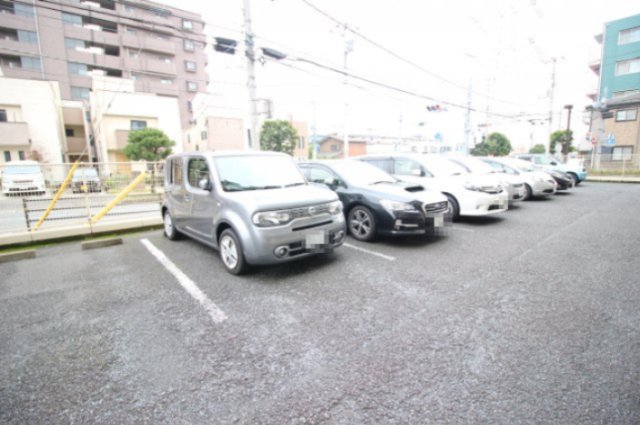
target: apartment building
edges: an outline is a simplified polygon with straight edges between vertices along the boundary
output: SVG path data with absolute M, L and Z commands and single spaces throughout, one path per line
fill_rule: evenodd
M 204 23 L 198 14 L 144 0 L 41 0 L 27 2 L 0 0 L 0 66 L 5 77 L 22 79 L 55 81 L 59 84 L 60 96 L 63 101 L 83 101 L 88 109 L 94 76 L 106 76 L 133 80 L 137 93 L 149 93 L 177 100 L 181 128 L 185 131 L 193 120 L 191 102 L 197 93 L 206 92 L 208 81 L 206 70 L 207 60 L 205 49 Z M 68 149 L 64 153 L 66 161 L 78 153 Z M 91 154 L 99 156 L 100 152 L 96 151 Z M 113 92 L 120 91 L 117 85 Z
M 599 76 L 598 92 L 588 94 L 595 101 L 594 105 L 588 108 L 591 112 L 591 130 L 597 153 L 609 155 L 612 161 L 627 161 L 634 157 L 638 158 L 640 151 L 640 120 L 638 116 L 640 105 L 640 14 L 605 23 L 603 33 L 596 36 L 596 40 L 602 45 L 602 57 L 589 66 Z

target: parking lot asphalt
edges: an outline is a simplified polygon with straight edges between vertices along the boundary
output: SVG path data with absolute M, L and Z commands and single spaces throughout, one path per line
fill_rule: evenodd
M 640 261 L 640 185 L 585 183 L 571 191 L 546 200 L 523 202 L 503 215 L 457 222 L 440 237 L 385 239 L 366 244 L 351 239 L 333 254 L 277 266 L 255 268 L 249 275 L 239 277 L 226 274 L 216 252 L 188 239 L 171 243 L 158 231 L 127 236 L 123 245 L 83 252 L 76 242 L 38 250 L 38 258 L 0 265 L 0 423 L 202 423 L 282 424 L 551 423 L 640 423 Z M 174 267 L 173 271 L 148 249 L 150 244 Z

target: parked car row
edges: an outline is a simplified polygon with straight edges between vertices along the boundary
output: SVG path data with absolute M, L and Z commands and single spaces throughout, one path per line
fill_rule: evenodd
M 348 160 L 307 161 L 296 164 L 289 155 L 271 152 L 196 152 L 171 155 L 165 165 L 165 198 L 161 209 L 165 236 L 172 240 L 187 236 L 218 250 L 224 267 L 232 274 L 242 274 L 251 265 L 280 263 L 331 251 L 343 244 L 347 232 L 358 241 L 370 241 L 378 235 L 420 235 L 429 234 L 462 216 L 477 216 L 504 213 L 510 204 L 527 199 L 553 195 L 558 189 L 572 187 L 573 178 L 558 170 L 541 171 L 534 163 L 514 158 L 498 158 L 444 157 L 411 154 L 367 155 Z

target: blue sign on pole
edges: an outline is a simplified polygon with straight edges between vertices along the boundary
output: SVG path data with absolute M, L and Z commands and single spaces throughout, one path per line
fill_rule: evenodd
M 615 137 L 613 133 L 610 133 L 604 143 L 607 146 L 614 146 L 616 142 L 616 141 Z

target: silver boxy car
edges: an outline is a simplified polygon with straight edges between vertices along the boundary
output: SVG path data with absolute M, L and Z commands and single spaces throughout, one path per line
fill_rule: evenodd
M 273 264 L 300 258 L 317 253 L 330 251 L 342 244 L 345 237 L 345 221 L 341 203 L 335 193 L 328 189 L 308 184 L 289 155 L 271 152 L 233 152 L 203 153 L 198 152 L 172 155 L 167 160 L 165 168 L 165 198 L 162 208 L 165 236 L 172 240 L 184 234 L 218 250 L 225 268 L 232 274 L 242 274 L 249 265 Z

